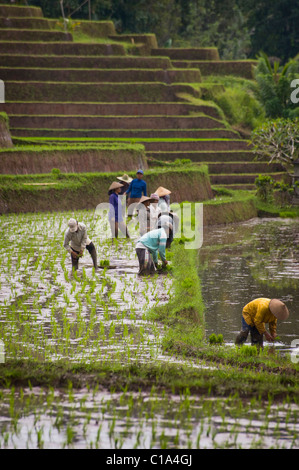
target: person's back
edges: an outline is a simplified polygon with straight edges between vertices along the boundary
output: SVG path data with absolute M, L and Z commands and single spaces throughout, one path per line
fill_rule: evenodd
M 72 268 L 76 270 L 78 269 L 78 263 L 79 259 L 83 254 L 85 247 L 89 252 L 93 261 L 94 267 L 96 269 L 98 268 L 97 261 L 97 253 L 94 245 L 91 241 L 87 235 L 87 230 L 85 224 L 81 222 L 79 222 L 75 219 L 71 218 L 68 222 L 68 228 L 65 232 L 64 241 L 64 248 L 69 252 L 71 256 Z

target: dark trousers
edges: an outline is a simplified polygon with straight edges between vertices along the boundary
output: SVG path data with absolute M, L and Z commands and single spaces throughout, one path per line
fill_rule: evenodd
M 89 252 L 92 258 L 94 266 L 95 268 L 99 267 L 97 265 L 97 255 L 95 247 L 93 243 L 92 242 L 88 245 L 86 245 L 86 248 Z M 79 259 L 80 258 L 74 258 L 71 254 L 72 268 L 76 270 L 78 269 Z M 79 254 L 79 251 L 75 250 L 72 247 L 72 249 L 75 253 Z
M 155 273 L 156 269 L 154 264 L 153 259 L 148 249 L 136 248 L 136 253 L 138 258 L 139 264 L 139 270 L 138 274 L 143 275 L 149 275 Z
M 242 314 L 242 327 L 241 331 L 239 335 L 240 336 L 239 340 L 239 344 L 240 344 L 244 343 L 247 339 L 249 332 L 251 336 L 251 344 L 254 345 L 263 347 L 263 334 L 260 334 L 256 327 L 248 325 Z

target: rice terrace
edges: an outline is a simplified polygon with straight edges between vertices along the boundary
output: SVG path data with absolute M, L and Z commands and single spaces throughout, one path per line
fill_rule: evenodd
M 117 0 L 40 0 L 0 1 L 0 398 L 0 449 L 105 449 L 111 451 L 107 464 L 143 465 L 134 450 L 154 451 L 152 465 L 173 464 L 191 466 L 192 449 L 299 449 L 299 85 L 298 6 L 288 0 L 279 3 L 227 0 L 221 2 L 166 0 L 159 2 L 121 2 Z M 282 36 L 271 36 L 276 16 L 289 25 Z M 262 10 L 266 23 L 257 22 Z M 179 459 L 173 451 L 185 450 Z M 128 454 L 132 460 L 121 460 Z

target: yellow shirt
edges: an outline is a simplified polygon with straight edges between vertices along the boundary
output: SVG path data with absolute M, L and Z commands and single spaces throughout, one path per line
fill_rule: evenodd
M 265 298 L 258 298 L 246 304 L 243 310 L 243 316 L 247 324 L 251 326 L 255 326 L 258 330 L 261 335 L 265 332 L 265 323 L 269 323 L 269 329 L 272 336 L 276 331 L 277 323 L 277 319 L 271 312 L 269 308 L 269 304 L 271 299 Z

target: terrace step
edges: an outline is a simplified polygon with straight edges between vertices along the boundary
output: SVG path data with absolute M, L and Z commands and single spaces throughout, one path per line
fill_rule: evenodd
M 242 152 L 248 153 L 250 148 L 247 141 L 239 139 L 183 139 L 179 138 L 167 139 L 160 138 L 156 139 L 135 138 L 135 143 L 144 145 L 147 155 L 151 156 L 155 152 L 168 152 L 173 153 L 175 152 L 182 155 L 186 158 L 187 153 L 191 154 L 192 152 L 209 154 L 211 153 L 218 154 L 219 152 L 229 153 Z M 131 139 L 121 138 L 108 139 L 102 138 L 94 138 L 91 143 L 116 142 L 131 142 Z M 64 142 L 76 143 L 79 140 L 74 136 L 72 137 L 66 137 L 61 140 Z M 44 143 L 57 143 L 56 138 L 54 137 L 45 137 Z M 79 139 L 81 144 L 86 143 L 90 143 L 90 138 L 87 136 L 83 136 Z M 18 137 L 13 133 L 12 133 L 13 137 Z M 39 142 L 43 142 L 42 136 Z
M 51 30 L 50 22 L 46 18 L 30 17 L 6 17 L 2 16 L 1 11 L 1 6 L 0 8 L 0 28 L 19 29 L 31 29 L 35 30 L 39 29 L 46 30 Z
M 82 33 L 93 38 L 103 38 L 107 39 L 110 34 L 115 34 L 115 27 L 113 21 L 105 20 L 96 21 L 92 20 L 93 21 L 81 19 L 77 22 L 76 20 L 76 32 Z M 56 29 L 58 21 L 57 19 L 48 19 L 51 29 Z M 62 18 L 59 22 L 61 28 L 63 28 Z
M 213 47 L 211 48 L 155 48 L 151 50 L 151 55 L 156 56 L 164 56 L 168 57 L 172 60 L 205 60 L 210 61 L 219 60 L 219 56 L 218 49 Z
M 207 116 L 192 117 L 186 116 L 93 116 L 79 116 L 63 115 L 59 116 L 51 115 L 47 116 L 43 115 L 9 115 L 10 123 L 11 128 L 21 127 L 32 128 L 59 129 L 112 129 L 116 130 L 121 129 L 146 129 L 150 130 L 159 129 L 173 129 L 171 130 L 179 129 L 188 130 L 211 129 L 216 130 L 225 128 L 223 123 Z M 236 136 L 232 131 L 227 131 L 230 136 Z
M 254 60 L 224 61 L 225 60 L 217 61 L 190 61 L 184 60 L 178 61 L 174 60 L 171 64 L 175 67 L 189 68 L 188 67 L 194 68 L 198 67 L 200 71 L 202 76 L 217 75 L 233 75 L 238 76 L 249 79 L 253 79 L 253 68 L 258 62 Z
M 192 139 L 207 138 L 211 139 L 216 138 L 231 138 L 236 135 L 230 133 L 230 131 L 225 129 L 219 130 L 193 130 L 175 129 L 171 130 L 163 129 L 158 129 L 154 130 L 150 129 L 103 129 L 79 128 L 67 129 L 62 127 L 54 128 L 31 128 L 11 127 L 11 133 L 16 137 L 54 137 L 92 138 L 107 139 L 108 142 L 111 139 L 119 139 L 123 138 L 130 139 L 138 139 L 142 138 L 146 139 L 185 138 Z
M 274 172 L 282 172 L 283 168 L 280 164 L 276 163 L 270 165 L 266 162 L 222 162 L 218 161 L 216 162 L 201 162 L 209 164 L 208 165 L 210 175 L 217 174 L 226 174 L 245 173 L 249 174 L 254 173 L 254 174 Z
M 47 30 L 19 29 L 10 29 L 0 28 L 0 41 L 24 41 L 33 42 L 40 41 L 44 42 L 61 41 L 72 41 L 73 39 L 71 33 L 66 33 L 62 31 Z
M 194 162 L 202 162 L 200 163 L 209 162 L 252 162 L 254 155 L 252 151 L 240 151 L 236 150 L 224 151 L 219 150 L 217 151 L 164 151 L 151 151 L 147 150 L 147 156 L 153 158 L 157 160 L 166 161 L 173 161 L 177 159 L 189 159 Z
M 192 86 L 186 85 L 155 83 L 151 82 L 137 83 L 79 83 L 57 82 L 40 82 L 28 81 L 24 82 L 12 81 L 6 81 L 5 86 L 6 100 L 11 101 L 67 102 L 128 102 L 171 102 L 182 101 L 177 97 L 177 93 L 185 93 L 196 96 L 196 92 Z
M 0 75 L 3 80 L 7 81 L 11 80 L 18 81 L 40 81 L 71 82 L 91 83 L 95 82 L 99 83 L 104 82 L 116 83 L 131 82 L 159 82 L 172 83 L 176 82 L 183 83 L 191 83 L 198 82 L 202 79 L 199 70 L 195 69 L 139 69 L 85 69 L 69 69 L 65 68 L 61 69 L 29 68 L 25 68 L 13 67 L 15 68 L 0 67 Z
M 256 190 L 256 188 L 255 184 L 220 184 L 222 185 L 213 184 L 213 188 L 217 189 L 218 188 L 224 188 L 232 190 Z
M 4 5 L 0 5 L 0 16 L 9 17 L 43 17 L 43 13 L 41 8 L 39 7 L 20 6 Z
M 160 140 L 158 141 L 147 141 L 141 142 L 145 147 L 147 153 L 151 155 L 155 152 L 184 152 L 186 156 L 186 153 L 190 151 L 198 152 L 203 151 L 212 151 L 216 152 L 221 151 L 247 151 L 250 149 L 248 141 L 239 139 L 235 139 L 225 140 L 220 139 L 216 140 L 203 139 L 201 140 L 180 140 L 164 141 Z
M 258 173 L 251 173 L 247 174 L 243 173 L 244 174 L 214 174 L 210 175 L 210 180 L 212 185 L 219 184 L 217 185 L 234 184 L 254 184 L 255 180 L 259 175 Z M 285 172 L 275 173 L 265 173 L 270 175 L 275 181 L 281 180 L 285 176 Z
M 53 68 L 63 68 L 104 69 L 129 69 L 134 68 L 149 69 L 169 69 L 173 67 L 169 58 L 128 56 L 100 56 L 96 55 L 84 56 L 67 55 L 59 56 L 60 55 L 53 56 L 18 54 L 4 54 L 4 53 L 0 55 L 0 62 L 2 67 L 22 67 L 26 62 L 26 67 Z
M 21 42 L 19 37 L 17 41 L 6 41 L 0 36 L 1 39 L 0 44 L 0 54 L 12 54 L 35 55 L 47 55 L 60 56 L 66 55 L 83 56 L 99 56 L 108 55 L 125 56 L 126 53 L 123 44 L 82 43 L 69 41 L 70 42 L 54 42 L 50 41 L 46 42 L 31 42 L 23 40 Z
M 145 115 L 149 116 L 168 115 L 178 115 L 185 116 L 194 113 L 201 113 L 221 120 L 217 107 L 206 105 L 195 105 L 187 103 L 173 102 L 165 103 L 161 102 L 157 103 L 149 103 L 145 102 L 141 103 L 65 103 L 23 102 L 7 102 L 0 105 L 1 110 L 10 115 L 11 114 L 58 115 L 89 115 L 113 116 L 117 115 L 122 116 L 140 116 Z
M 147 56 L 151 54 L 151 50 L 158 47 L 156 36 L 155 34 L 117 34 L 108 34 L 108 38 L 114 41 L 119 41 L 129 43 L 131 43 L 135 50 L 131 49 L 134 54 Z

